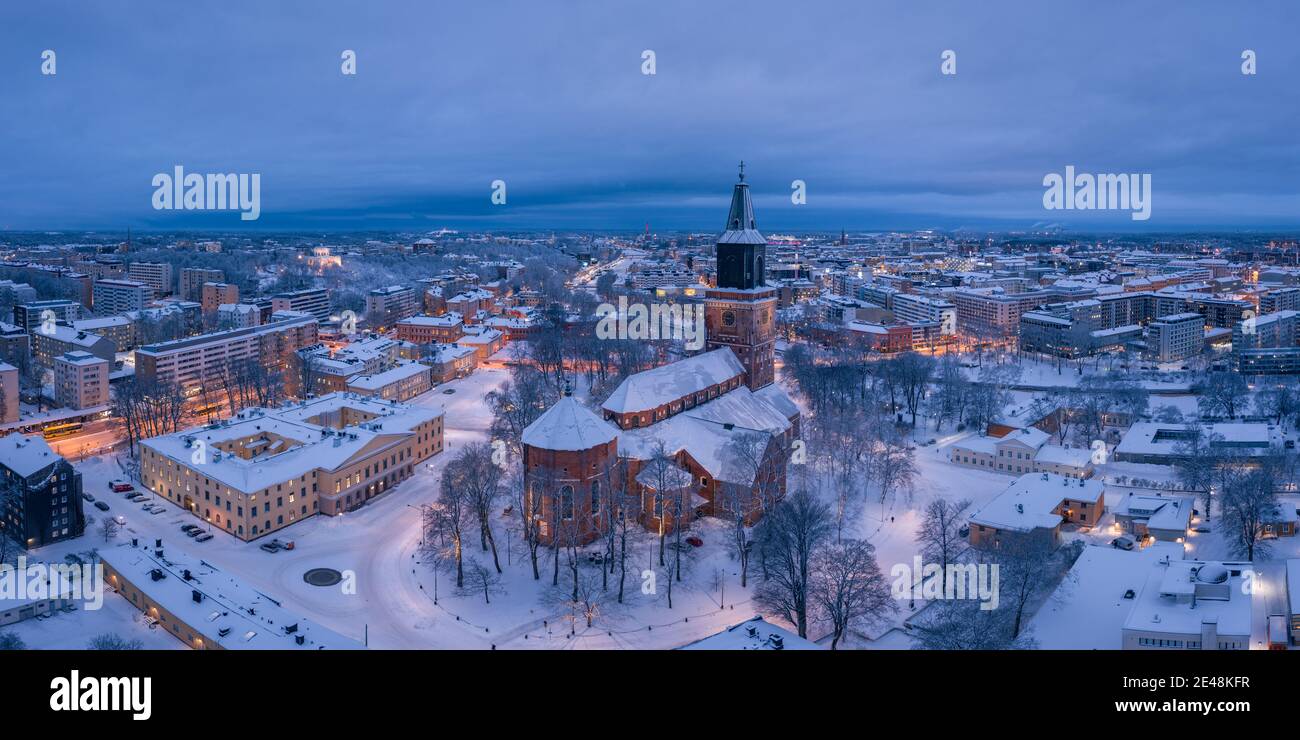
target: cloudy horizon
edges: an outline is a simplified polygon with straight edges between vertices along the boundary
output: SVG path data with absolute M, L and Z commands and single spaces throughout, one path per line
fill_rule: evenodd
M 1287 33 L 1300 11 L 1284 2 L 1253 5 L 1011 2 L 988 4 L 717 2 L 668 1 L 652 3 L 316 3 L 172 8 L 152 1 L 112 7 L 59 2 L 0 9 L 0 169 L 0 230 L 336 230 L 525 229 L 719 230 L 739 160 L 745 160 L 762 231 L 1021 229 L 1054 225 L 1073 231 L 1262 231 L 1300 228 L 1300 146 L 1292 133 L 1299 109 L 1291 85 L 1300 57 Z M 261 218 L 243 223 L 235 212 L 154 210 L 152 177 L 179 165 L 191 172 L 260 173 Z M 1043 178 L 1070 165 L 1082 172 L 1151 174 L 1152 218 L 1136 223 L 1126 211 L 1045 211 Z M 940 75 L 940 53 L 957 53 L 957 75 Z M 44 49 L 57 52 L 57 74 L 40 74 Z M 1255 51 L 1259 74 L 1241 74 L 1241 53 Z M 357 75 L 341 74 L 340 54 L 356 51 Z M 807 183 L 807 204 L 790 203 L 793 180 Z M 642 75 L 642 51 L 655 51 L 656 75 Z M 505 206 L 489 201 L 496 179 L 508 186 Z

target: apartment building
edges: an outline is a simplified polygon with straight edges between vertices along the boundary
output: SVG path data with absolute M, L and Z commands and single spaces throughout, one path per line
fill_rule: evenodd
M 324 288 L 314 288 L 281 293 L 271 297 L 271 312 L 287 311 L 304 312 L 312 315 L 321 323 L 328 322 L 330 314 L 330 303 L 328 290 Z
M 84 351 L 72 351 L 55 358 L 53 363 L 55 398 L 61 406 L 74 409 L 87 409 L 106 405 L 110 402 L 109 389 L 109 375 L 112 366 L 110 362 Z
M 631 276 L 634 288 L 638 290 L 653 290 L 657 288 L 683 288 L 699 284 L 699 278 L 694 272 L 685 266 L 675 263 L 644 263 L 632 271 Z
M 47 323 L 60 323 L 71 324 L 79 319 L 81 307 L 78 303 L 68 300 L 45 300 L 13 305 L 14 324 L 30 334 L 40 327 L 47 319 L 54 319 Z
M 149 285 L 141 281 L 131 280 L 96 280 L 94 284 L 94 310 L 101 315 L 113 315 L 142 310 L 154 298 L 154 291 Z
M 1295 287 L 1273 288 L 1259 297 L 1259 313 L 1264 314 L 1287 310 L 1300 310 L 1300 288 Z
M 70 352 L 83 351 L 111 363 L 115 362 L 117 347 L 111 340 L 94 333 L 77 330 L 69 326 L 57 325 L 50 332 L 38 331 L 32 335 L 34 360 L 45 367 L 52 368 L 56 358 Z
M 202 300 L 202 288 L 205 283 L 225 283 L 224 270 L 188 267 L 180 269 L 179 294 L 182 299 L 198 302 Z
M 7 536 L 25 549 L 36 548 L 81 536 L 86 528 L 82 502 L 82 476 L 62 457 L 55 453 L 44 439 L 12 433 L 0 438 L 0 477 L 14 492 L 0 506 L 0 536 Z
M 0 362 L 0 423 L 8 424 L 20 420 L 20 399 L 19 372 L 16 367 L 4 362 Z
M 477 366 L 477 352 L 472 348 L 441 344 L 435 347 L 435 354 L 421 361 L 431 367 L 432 372 L 431 379 L 434 384 L 440 384 L 454 379 L 469 376 Z
M 127 315 L 115 315 L 106 317 L 84 319 L 71 322 L 72 327 L 79 332 L 86 332 L 96 334 L 112 341 L 118 351 L 124 352 L 132 349 L 136 346 L 135 331 L 135 322 Z
M 208 282 L 201 287 L 201 303 L 203 315 L 214 315 L 222 304 L 239 304 L 239 291 L 237 286 L 233 284 L 216 282 Z
M 466 323 L 472 323 L 476 318 L 479 311 L 495 312 L 495 298 L 490 292 L 480 289 L 472 289 L 457 294 L 446 300 L 447 311 L 459 313 Z
M 1025 312 L 1062 299 L 1062 294 L 1055 290 L 1036 290 L 1010 294 L 1001 288 L 964 288 L 954 291 L 952 300 L 957 312 L 958 329 L 969 336 L 994 339 L 1015 337 L 1018 333 L 1020 317 Z
M 26 283 L 17 283 L 11 280 L 0 280 L 0 305 L 11 306 L 23 303 L 34 302 L 38 300 L 38 296 L 36 290 Z
M 252 328 L 261 324 L 261 312 L 257 305 L 235 303 L 233 304 L 222 304 L 217 307 L 217 328 L 222 329 Z
M 347 390 L 362 396 L 386 400 L 405 401 L 431 390 L 433 386 L 432 370 L 429 365 L 418 362 L 404 361 L 387 370 L 376 373 L 356 375 L 347 380 Z
M 243 540 L 252 540 L 317 514 L 337 515 L 356 508 L 400 484 L 414 473 L 418 464 L 443 450 L 443 411 L 343 393 L 336 393 L 274 409 L 248 408 L 226 421 L 141 441 L 141 479 L 145 487 L 179 507 Z
M 31 347 L 29 335 L 19 327 L 0 321 L 0 361 L 24 367 L 31 357 Z
M 254 361 L 270 372 L 287 372 L 290 367 L 290 359 L 297 350 L 317 343 L 318 321 L 312 316 L 277 314 L 270 323 L 255 327 L 215 332 L 194 337 L 144 346 L 135 351 L 136 376 L 146 383 L 178 383 L 186 389 L 201 387 L 207 382 L 217 387 L 225 371 L 234 364 L 245 361 Z
M 366 300 L 366 320 L 371 328 L 390 327 L 399 321 L 418 313 L 420 303 L 414 289 L 408 286 L 393 285 L 370 290 Z
M 175 283 L 173 265 L 169 263 L 132 262 L 128 266 L 128 276 L 130 280 L 141 282 L 152 288 L 155 296 L 165 296 L 173 293 Z
M 953 303 L 945 299 L 909 293 L 897 293 L 893 295 L 891 309 L 897 318 L 905 322 L 931 322 L 939 324 L 942 334 L 949 335 L 956 333 L 956 308 Z
M 1186 312 L 1161 317 L 1150 323 L 1147 329 L 1147 352 L 1150 357 L 1158 362 L 1175 362 L 1199 355 L 1204 350 L 1205 336 L 1205 318 L 1201 313 Z
M 462 318 L 459 313 L 450 312 L 439 316 L 413 316 L 397 322 L 396 327 L 398 339 L 419 345 L 433 343 L 452 343 L 465 334 Z
M 1300 311 L 1283 310 L 1261 315 L 1240 323 L 1233 329 L 1232 354 L 1237 371 L 1243 374 L 1256 375 L 1300 374 Z

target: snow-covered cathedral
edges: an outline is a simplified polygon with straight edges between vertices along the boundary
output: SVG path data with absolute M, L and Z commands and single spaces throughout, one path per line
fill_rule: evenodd
M 717 287 L 708 289 L 705 300 L 706 345 L 700 354 L 630 376 L 604 402 L 598 415 L 567 394 L 523 431 L 525 501 L 543 543 L 589 543 L 622 512 L 654 531 L 668 531 L 697 517 L 743 514 L 752 524 L 764 508 L 785 494 L 786 461 L 799 433 L 800 411 L 774 379 L 774 361 L 776 290 L 765 285 L 766 240 L 756 229 L 752 201 L 741 167 L 725 229 L 717 243 Z

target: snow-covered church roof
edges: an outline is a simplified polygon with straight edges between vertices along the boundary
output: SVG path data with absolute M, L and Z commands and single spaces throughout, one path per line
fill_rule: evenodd
M 647 411 L 706 389 L 744 373 L 744 368 L 730 348 L 725 347 L 631 375 L 623 381 L 603 404 L 603 408 L 614 413 L 633 413 Z
M 741 386 L 713 400 L 646 427 L 622 431 L 619 438 L 619 453 L 636 459 L 652 460 L 661 448 L 673 454 L 683 450 L 716 480 L 748 485 L 753 483 L 755 472 L 747 461 L 739 459 L 732 444 L 767 443 L 771 438 L 788 430 L 791 424 L 786 417 L 745 386 Z
M 555 451 L 571 451 L 586 450 L 611 441 L 617 436 L 617 429 L 586 408 L 571 396 L 564 396 L 523 431 L 522 442 L 531 447 Z

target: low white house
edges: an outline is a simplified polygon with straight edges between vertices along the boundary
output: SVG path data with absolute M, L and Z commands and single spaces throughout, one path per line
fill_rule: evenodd
M 1094 473 L 1091 451 L 1084 448 L 1069 448 L 1047 443 L 1051 435 L 1033 426 L 1014 430 L 1002 437 L 974 436 L 954 443 L 949 450 L 949 460 L 956 464 L 1014 475 L 1045 472 L 1072 478 L 1090 478 Z
M 1195 500 L 1189 496 L 1167 495 L 1159 492 L 1149 493 L 1128 492 L 1121 500 L 1110 507 L 1116 521 L 1124 532 L 1134 535 L 1140 540 L 1150 535 L 1157 540 L 1172 542 L 1181 542 L 1190 526 Z

